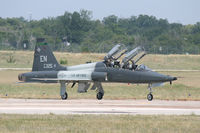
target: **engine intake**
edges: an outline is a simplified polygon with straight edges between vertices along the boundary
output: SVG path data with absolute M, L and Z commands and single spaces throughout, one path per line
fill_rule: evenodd
M 105 72 L 93 72 L 91 76 L 93 81 L 106 81 L 107 79 L 107 73 Z

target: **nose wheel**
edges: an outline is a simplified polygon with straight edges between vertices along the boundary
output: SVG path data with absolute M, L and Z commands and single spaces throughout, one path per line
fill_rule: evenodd
M 153 99 L 153 96 L 150 92 L 147 96 L 147 100 L 150 101 L 154 100 Z
M 151 84 L 148 84 L 148 88 L 150 92 L 147 96 L 147 100 L 150 101 L 154 100 L 153 99 L 152 91 L 153 93 L 152 89 Z

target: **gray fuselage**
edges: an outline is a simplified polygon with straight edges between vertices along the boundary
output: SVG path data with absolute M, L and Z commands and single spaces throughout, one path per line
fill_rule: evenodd
M 160 74 L 159 73 L 148 70 L 134 70 L 136 71 L 125 69 L 120 68 L 106 67 L 106 65 L 102 62 L 96 62 L 98 63 L 81 64 L 83 65 L 71 66 L 67 67 L 66 70 L 56 71 L 34 71 L 26 73 L 19 75 L 19 80 L 27 82 L 33 82 L 50 83 L 54 83 L 59 81 L 74 82 L 97 82 L 95 81 L 102 82 L 113 82 L 134 83 L 158 83 L 176 80 L 176 78 L 174 77 L 169 76 Z

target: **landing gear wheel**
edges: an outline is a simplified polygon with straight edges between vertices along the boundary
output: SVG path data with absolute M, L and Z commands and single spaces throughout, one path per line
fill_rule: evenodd
M 68 97 L 68 95 L 66 91 L 61 97 L 62 100 L 66 100 Z
M 96 97 L 97 97 L 98 100 L 101 100 L 102 99 L 104 94 L 102 92 L 98 92 Z
M 147 96 L 148 101 L 152 101 L 153 100 L 153 96 L 150 92 Z

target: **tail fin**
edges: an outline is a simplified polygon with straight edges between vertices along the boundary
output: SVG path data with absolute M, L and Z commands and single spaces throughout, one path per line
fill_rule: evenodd
M 66 67 L 64 67 L 59 64 L 58 63 L 56 59 L 51 50 L 45 41 L 45 39 L 43 38 L 38 38 L 37 41 L 35 48 L 34 59 L 32 69 L 32 71 L 53 71 L 66 70 Z

